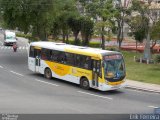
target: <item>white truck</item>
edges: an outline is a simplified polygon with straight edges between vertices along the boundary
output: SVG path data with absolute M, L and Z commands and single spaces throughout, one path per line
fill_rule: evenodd
M 6 30 L 4 33 L 4 45 L 14 45 L 12 44 L 17 42 L 17 40 L 15 32 L 13 32 Z

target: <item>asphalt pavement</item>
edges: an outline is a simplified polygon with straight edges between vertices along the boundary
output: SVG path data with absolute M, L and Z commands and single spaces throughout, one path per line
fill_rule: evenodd
M 19 38 L 18 40 L 19 48 L 22 47 L 15 53 L 10 49 L 0 49 L 0 109 L 0 113 L 23 113 L 27 114 L 32 113 L 32 114 L 36 113 L 40 114 L 41 113 L 50 114 L 48 113 L 54 114 L 58 113 L 63 114 L 116 114 L 116 113 L 120 114 L 147 113 L 153 113 L 154 109 L 160 107 L 160 94 L 155 93 L 136 90 L 128 89 L 122 89 L 114 91 L 104 92 L 99 91 L 91 89 L 89 90 L 85 90 L 81 89 L 78 85 L 56 79 L 48 80 L 43 77 L 43 75 L 36 74 L 28 70 L 27 61 L 27 55 L 26 40 Z M 0 35 L 0 48 L 4 47 L 1 43 L 3 43 L 3 37 L 4 36 Z

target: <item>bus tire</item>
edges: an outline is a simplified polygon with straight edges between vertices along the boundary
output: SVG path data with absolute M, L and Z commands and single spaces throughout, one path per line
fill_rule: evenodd
M 80 83 L 80 87 L 87 90 L 90 88 L 89 82 L 87 78 L 83 77 L 82 79 L 81 77 Z
M 50 79 L 52 78 L 52 73 L 50 69 L 48 68 L 46 68 L 44 72 L 44 74 L 45 78 Z

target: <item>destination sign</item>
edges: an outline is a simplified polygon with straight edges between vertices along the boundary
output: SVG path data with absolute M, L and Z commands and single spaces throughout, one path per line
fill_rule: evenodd
M 104 60 L 109 60 L 118 59 L 122 59 L 122 55 L 117 55 L 119 54 L 115 55 L 110 55 L 104 56 Z

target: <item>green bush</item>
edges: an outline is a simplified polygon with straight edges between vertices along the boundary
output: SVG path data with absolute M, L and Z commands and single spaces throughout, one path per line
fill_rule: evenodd
M 19 37 L 25 37 L 25 34 L 20 33 L 16 33 L 16 36 Z
M 100 42 L 90 42 L 89 45 L 89 47 L 100 48 L 101 45 Z
M 73 40 L 69 40 L 69 43 L 68 44 L 74 45 L 75 42 Z
M 36 38 L 34 37 L 30 34 L 16 33 L 17 38 L 18 37 L 22 37 L 28 39 L 30 43 L 31 42 L 38 41 L 39 39 L 40 38 Z
M 154 61 L 157 63 L 160 63 L 160 55 L 155 55 Z
M 29 39 L 33 37 L 31 36 L 33 35 L 29 34 L 17 33 L 16 34 L 17 37 L 21 37 Z
M 121 52 L 117 49 L 119 48 L 113 47 L 108 47 L 107 50 Z
M 39 38 L 31 37 L 29 38 L 29 42 L 34 42 L 39 41 Z

